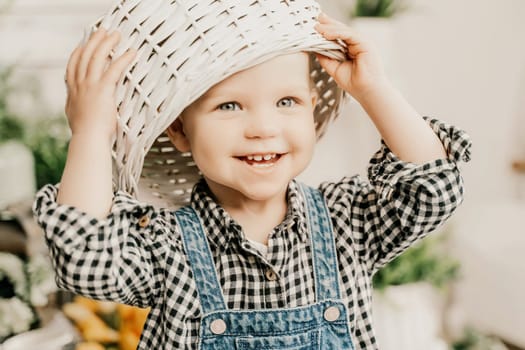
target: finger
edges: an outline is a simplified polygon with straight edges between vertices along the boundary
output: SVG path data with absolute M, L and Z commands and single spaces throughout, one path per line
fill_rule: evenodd
M 341 40 L 347 44 L 348 50 L 348 54 L 350 57 L 354 57 L 363 52 L 367 52 L 371 50 L 370 45 L 358 34 L 352 29 L 348 27 L 335 24 L 317 24 L 316 29 L 328 40 Z
M 76 72 L 79 59 L 82 52 L 82 48 L 81 46 L 77 46 L 74 50 L 70 56 L 69 60 L 66 67 L 65 80 L 66 85 L 69 89 L 76 84 L 75 72 Z
M 80 82 L 84 80 L 86 75 L 88 65 L 90 61 L 94 51 L 99 44 L 106 36 L 106 32 L 104 28 L 100 28 L 93 33 L 90 37 L 88 41 L 85 45 L 77 67 L 76 78 L 77 82 Z
M 323 35 L 326 39 L 331 40 L 340 39 L 345 41 L 349 45 L 354 45 L 360 43 L 362 40 L 361 36 L 356 31 L 349 27 L 343 25 L 337 24 L 319 24 L 321 23 L 315 25 L 316 30 Z
M 318 61 L 321 66 L 330 76 L 334 77 L 336 74 L 336 72 L 339 67 L 342 63 L 339 61 L 316 53 L 316 56 Z
M 124 53 L 124 54 L 114 61 L 111 64 L 106 72 L 104 80 L 111 84 L 117 84 L 124 70 L 129 66 L 136 56 L 136 50 L 130 49 Z
M 337 24 L 344 25 L 343 23 L 327 15 L 326 13 L 322 12 L 321 12 L 318 17 L 317 19 L 319 23 L 326 24 L 332 23 L 333 24 Z
M 120 34 L 117 32 L 113 32 L 101 41 L 95 50 L 92 56 L 87 69 L 86 76 L 86 80 L 92 81 L 96 81 L 100 79 L 110 59 L 109 57 L 112 49 L 115 47 L 120 40 Z

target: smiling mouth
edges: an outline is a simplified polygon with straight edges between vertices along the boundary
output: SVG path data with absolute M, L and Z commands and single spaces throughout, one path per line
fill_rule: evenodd
M 252 166 L 259 167 L 269 167 L 273 165 L 281 158 L 283 154 L 275 153 L 269 153 L 267 154 L 257 154 L 235 157 L 238 159 Z

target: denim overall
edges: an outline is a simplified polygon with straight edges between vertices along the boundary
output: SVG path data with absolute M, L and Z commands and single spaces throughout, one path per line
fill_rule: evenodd
M 321 192 L 301 184 L 303 193 L 306 198 L 312 256 L 315 281 L 316 303 L 302 307 L 254 310 L 228 310 L 219 283 L 208 242 L 197 214 L 189 205 L 175 212 L 182 231 L 184 247 L 191 265 L 199 296 L 203 315 L 200 326 L 199 350 L 225 350 L 229 349 L 246 350 L 335 350 L 354 349 L 348 325 L 348 312 L 345 304 L 341 299 L 338 280 L 338 267 L 331 222 Z

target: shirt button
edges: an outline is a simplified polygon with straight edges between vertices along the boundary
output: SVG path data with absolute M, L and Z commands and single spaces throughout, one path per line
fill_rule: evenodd
M 210 325 L 210 329 L 213 334 L 219 335 L 225 333 L 227 326 L 226 328 L 226 323 L 221 319 L 217 319 L 213 321 L 212 321 Z
M 277 274 L 270 268 L 265 271 L 265 276 L 269 281 L 273 281 L 277 280 Z
M 334 306 L 330 306 L 325 310 L 324 315 L 325 320 L 331 322 L 336 321 L 340 316 L 340 309 Z
M 141 228 L 145 228 L 149 224 L 150 220 L 149 216 L 145 215 L 140 218 L 138 223 Z

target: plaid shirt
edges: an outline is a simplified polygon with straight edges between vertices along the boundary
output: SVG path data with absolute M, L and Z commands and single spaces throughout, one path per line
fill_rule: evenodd
M 105 220 L 98 220 L 72 207 L 56 204 L 57 186 L 47 185 L 38 192 L 33 210 L 38 221 L 43 228 L 57 275 L 56 279 L 58 286 L 89 297 L 151 308 L 138 349 L 197 349 L 201 312 L 195 283 L 181 240 L 181 234 L 172 211 L 141 203 L 122 192 L 116 192 L 111 212 Z M 439 121 L 427 119 L 448 153 L 449 157 L 419 165 L 400 161 L 384 144 L 371 160 L 368 170 L 368 181 L 356 176 L 343 178 L 340 182 L 320 184 L 320 188 L 329 209 L 334 230 L 343 296 L 348 306 L 350 328 L 356 349 L 377 349 L 371 317 L 372 275 L 417 240 L 443 223 L 462 201 L 463 185 L 457 163 L 469 160 L 470 139 L 463 131 Z M 296 182 L 292 180 L 287 191 L 288 212 L 283 222 L 273 229 L 269 237 L 267 255 L 263 256 L 246 238 L 240 226 L 213 199 L 205 182 L 201 181 L 194 187 L 191 202 L 204 224 L 227 305 L 232 309 L 265 309 L 303 306 L 315 302 L 314 282 L 303 198 Z M 144 216 L 150 221 L 145 224 Z

